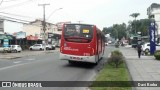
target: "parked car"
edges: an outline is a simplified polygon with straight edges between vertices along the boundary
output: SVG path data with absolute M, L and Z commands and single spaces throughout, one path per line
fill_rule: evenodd
M 49 44 L 46 45 L 46 50 L 52 50 L 52 46 Z
M 111 44 L 113 42 L 110 40 L 109 39 L 108 44 Z
M 58 42 L 54 42 L 55 47 L 60 47 L 60 43 Z
M 55 50 L 56 46 L 54 45 L 50 45 L 52 46 L 52 50 Z
M 105 42 L 105 46 L 108 46 L 108 42 Z
M 12 49 L 9 47 L 0 47 L 0 52 L 7 53 L 8 52 L 12 52 Z
M 22 50 L 21 46 L 19 45 L 9 45 L 10 49 L 11 47 L 11 52 L 21 52 Z
M 3 52 L 4 50 L 4 48 L 2 47 L 0 47 L 0 52 Z
M 29 50 L 44 50 L 44 45 L 42 44 L 34 44 L 34 45 L 29 47 Z
M 142 50 L 145 52 L 150 52 L 150 43 L 144 43 L 142 46 Z M 160 44 L 156 44 L 156 50 L 160 50 Z

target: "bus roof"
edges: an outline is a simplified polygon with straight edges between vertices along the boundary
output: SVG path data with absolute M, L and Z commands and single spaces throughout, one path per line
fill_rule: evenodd
M 72 23 L 70 24 L 63 24 L 66 25 L 89 25 L 94 26 L 96 25 L 90 24 L 82 24 L 76 23 Z

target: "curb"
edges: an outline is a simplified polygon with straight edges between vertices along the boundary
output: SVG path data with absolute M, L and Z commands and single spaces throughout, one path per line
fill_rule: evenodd
M 129 80 L 133 81 L 133 79 L 130 72 L 126 61 L 126 56 L 125 58 L 125 62 L 126 68 L 129 73 L 128 72 L 129 76 Z M 132 87 L 132 90 L 136 90 L 136 88 L 134 87 Z
M 11 56 L 7 55 L 9 56 L 0 57 L 0 59 L 15 59 L 24 57 L 29 56 L 33 56 L 45 54 L 54 53 L 56 51 L 57 51 L 59 50 L 54 50 L 54 51 L 50 51 L 42 52 L 34 54 L 27 54 L 23 55 Z M 6 55 L 8 54 L 4 54 L 2 55 Z
M 13 59 L 22 58 L 20 56 L 18 57 L 6 57 L 0 58 L 1 59 Z

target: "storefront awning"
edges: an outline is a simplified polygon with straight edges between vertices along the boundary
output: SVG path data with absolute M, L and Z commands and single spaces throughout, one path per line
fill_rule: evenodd
M 10 40 L 14 38 L 10 35 L 0 34 L 0 40 L 7 39 L 9 39 Z
M 27 36 L 27 40 L 38 40 L 38 37 L 36 36 Z

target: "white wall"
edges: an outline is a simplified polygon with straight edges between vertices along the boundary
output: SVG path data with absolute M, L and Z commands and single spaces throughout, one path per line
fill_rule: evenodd
M 41 33 L 42 33 L 41 29 L 42 27 L 34 25 L 26 25 L 28 24 L 24 25 L 23 30 L 25 33 L 26 31 L 26 36 L 31 36 L 29 35 L 35 36 L 36 33 L 38 37 L 38 39 L 42 39 Z
M 4 24 L 4 32 L 7 32 L 12 34 L 12 33 L 16 32 L 23 31 L 23 24 L 21 23 L 9 21 L 6 21 L 5 19 Z

